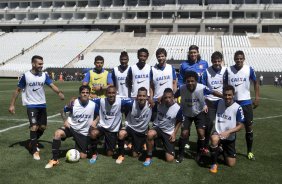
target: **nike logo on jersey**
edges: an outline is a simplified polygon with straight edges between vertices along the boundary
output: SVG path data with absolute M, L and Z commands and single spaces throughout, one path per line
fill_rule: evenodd
M 240 85 L 244 83 L 238 83 L 240 84 L 235 84 L 235 88 L 236 87 Z
M 98 80 L 102 78 L 102 77 L 98 78 L 94 78 L 94 80 Z
M 105 120 L 109 120 L 114 118 L 109 118 L 105 117 Z
M 34 92 L 40 89 L 41 87 L 36 89 L 32 89 L 33 92 L 34 90 Z
M 120 82 L 120 85 L 124 85 L 125 83 Z
M 163 83 L 160 83 L 160 87 L 161 86 L 167 83 L 169 81 L 167 81 Z
M 221 87 L 222 86 L 216 86 L 218 87 L 214 87 L 213 89 L 217 89 Z
M 145 81 L 145 80 L 141 81 L 137 81 L 137 84 L 139 84 Z
M 83 120 L 78 120 L 77 119 L 78 123 L 81 123 L 85 121 Z

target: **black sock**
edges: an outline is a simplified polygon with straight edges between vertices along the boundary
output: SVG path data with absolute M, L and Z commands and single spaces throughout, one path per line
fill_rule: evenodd
M 124 150 L 124 145 L 125 141 L 123 140 L 118 140 L 118 145 L 119 155 L 120 155 L 124 156 L 125 148 Z
M 212 164 L 216 164 L 217 162 L 217 160 L 219 152 L 219 147 L 218 146 L 214 147 L 211 146 L 210 148 L 211 158 L 211 162 Z
M 45 130 L 39 129 L 36 131 L 37 135 L 37 139 L 38 139 L 43 135 L 44 131 Z
M 247 132 L 245 135 L 247 146 L 247 150 L 248 154 L 250 152 L 252 152 L 253 138 L 253 132 Z
M 90 158 L 91 157 L 92 157 L 93 154 L 97 153 L 97 148 L 98 140 L 96 140 L 90 139 L 90 142 L 88 148 Z
M 186 145 L 188 141 L 187 142 L 187 138 L 181 138 L 180 136 L 178 144 L 179 148 L 179 154 L 180 156 L 184 156 L 184 151 L 185 145 Z
M 36 152 L 37 150 L 37 135 L 36 131 L 30 131 L 30 137 L 31 151 L 32 154 Z
M 197 142 L 197 152 L 200 153 L 200 150 L 204 148 L 205 146 L 205 138 L 203 139 L 198 139 Z
M 53 159 L 52 157 L 53 160 L 58 160 L 59 159 L 60 151 L 59 149 L 61 145 L 61 140 L 59 140 L 53 139 L 52 148 Z
M 152 152 L 147 152 L 147 154 L 146 158 L 152 158 Z

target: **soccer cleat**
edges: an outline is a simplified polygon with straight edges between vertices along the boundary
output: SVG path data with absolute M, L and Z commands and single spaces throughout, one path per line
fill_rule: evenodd
M 48 164 L 46 164 L 45 168 L 48 169 L 53 167 L 59 164 L 59 160 L 56 160 L 58 161 L 51 159 L 53 160 L 49 160 Z
M 176 158 L 176 163 L 180 163 L 184 160 L 184 156 L 183 155 L 179 155 L 177 159 Z
M 248 159 L 251 160 L 255 160 L 255 157 L 253 153 L 251 152 L 249 152 L 247 156 Z
M 117 164 L 120 164 L 124 161 L 125 157 L 121 155 L 120 155 L 116 161 Z
M 40 160 L 40 156 L 38 151 L 36 151 L 33 155 L 33 159 L 36 160 Z
M 146 158 L 145 162 L 143 162 L 143 164 L 145 167 L 150 166 L 152 162 L 152 158 Z
M 209 170 L 211 173 L 217 173 L 218 169 L 218 165 L 216 164 L 212 164 Z
M 190 146 L 189 144 L 185 144 L 185 145 L 184 149 L 186 153 L 189 152 Z
M 30 142 L 28 145 L 28 149 L 31 150 L 32 150 L 32 146 Z M 38 144 L 36 144 L 36 149 L 38 153 L 40 150 L 38 146 Z
M 92 158 L 89 160 L 90 165 L 91 164 L 95 164 L 98 158 L 98 154 L 93 154 Z

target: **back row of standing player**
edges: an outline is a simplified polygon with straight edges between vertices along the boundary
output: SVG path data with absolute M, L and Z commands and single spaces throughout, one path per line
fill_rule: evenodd
M 222 66 L 223 62 L 223 55 L 219 52 L 214 52 L 211 57 L 212 66 L 208 67 L 208 63 L 200 57 L 199 48 L 195 45 L 189 46 L 188 59 L 181 63 L 179 72 L 178 81 L 174 67 L 166 63 L 167 51 L 161 47 L 156 51 L 156 55 L 158 62 L 155 66 L 151 67 L 146 62 L 149 56 L 148 50 L 143 48 L 137 51 L 138 63 L 130 67 L 128 65 L 129 58 L 126 52 L 122 52 L 120 56 L 120 66 L 114 68 L 112 75 L 103 69 L 104 59 L 100 56 L 95 57 L 95 68 L 88 72 L 83 82 L 84 85 L 89 85 L 91 88 L 92 97 L 104 97 L 108 85 L 114 85 L 117 89 L 117 95 L 120 97 L 131 97 L 136 98 L 139 87 L 145 87 L 148 91 L 148 96 L 152 99 L 160 101 L 164 91 L 167 88 L 171 88 L 175 94 L 175 97 L 184 97 L 180 103 L 183 111 L 184 121 L 179 142 L 179 152 L 178 161 L 181 162 L 184 156 L 184 148 L 188 141 L 191 123 L 195 122 L 198 135 L 198 153 L 207 152 L 208 141 L 213 127 L 213 122 L 216 116 L 217 105 L 223 90 L 223 85 L 232 85 L 235 89 L 234 99 L 242 108 L 244 113 L 245 119 L 244 123 L 246 132 L 245 136 L 247 144 L 247 157 L 251 160 L 255 159 L 252 149 L 253 139 L 253 131 L 252 127 L 253 121 L 253 108 L 257 107 L 259 102 L 259 86 L 253 68 L 244 64 L 245 56 L 243 51 L 237 51 L 234 55 L 235 65 L 228 67 Z M 185 75 L 188 71 L 195 71 L 198 75 L 196 81 L 189 81 Z M 255 97 L 254 101 L 251 100 L 250 89 L 250 82 L 253 81 L 254 85 Z M 202 95 L 206 100 L 203 102 L 197 101 Z M 190 83 L 190 88 L 189 90 L 188 83 Z M 205 108 L 207 104 L 208 109 Z M 186 88 L 184 84 L 187 84 Z

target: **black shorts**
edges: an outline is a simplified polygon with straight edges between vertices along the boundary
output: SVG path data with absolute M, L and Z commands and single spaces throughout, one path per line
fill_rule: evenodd
M 170 139 L 170 135 L 163 132 L 160 128 L 155 126 L 156 127 L 153 127 L 151 128 L 157 132 L 157 138 L 160 138 L 162 141 L 166 152 L 171 155 L 175 156 L 174 143 L 175 142 L 170 142 L 169 137 Z
M 127 126 L 126 129 L 125 129 L 129 137 L 132 137 L 133 149 L 133 151 L 137 153 L 141 153 L 143 146 L 146 142 L 146 137 L 145 133 L 142 133 L 138 132 Z
M 197 129 L 204 129 L 206 128 L 206 124 L 208 120 L 207 114 L 204 112 L 199 113 L 197 116 L 193 117 L 190 117 L 184 116 L 184 121 L 182 125 L 182 130 L 189 130 L 192 124 L 192 122 L 194 122 Z
M 58 128 L 65 132 L 66 138 L 73 137 L 73 138 L 75 142 L 75 149 L 76 149 L 80 152 L 85 153 L 83 154 L 87 154 L 88 150 L 89 138 L 89 136 L 86 136 L 81 134 L 74 131 L 73 128 L 69 127 L 71 128 L 61 127 L 63 128 Z M 61 139 L 64 140 L 66 139 Z
M 106 151 L 114 151 L 115 147 L 116 147 L 117 139 L 117 132 L 110 132 L 105 129 L 106 128 L 100 127 L 98 125 L 97 129 L 99 132 L 101 137 L 102 136 L 104 135 L 105 137 L 105 147 Z
M 228 140 L 220 140 L 220 144 L 222 145 L 224 157 L 236 158 L 235 140 L 232 141 Z
M 30 127 L 34 125 L 39 125 L 37 126 L 43 125 L 47 126 L 47 115 L 46 108 L 27 108 L 27 113 L 30 124 Z
M 252 104 L 248 104 L 250 105 L 246 105 L 242 106 L 243 114 L 244 112 L 245 124 L 247 126 L 251 126 L 253 123 L 253 111 Z

